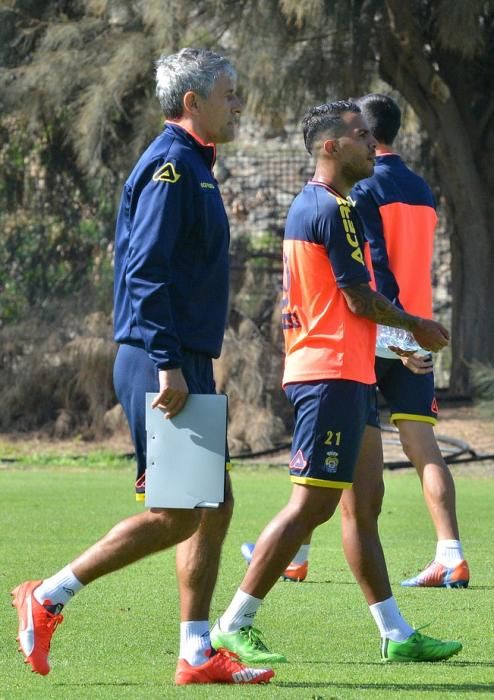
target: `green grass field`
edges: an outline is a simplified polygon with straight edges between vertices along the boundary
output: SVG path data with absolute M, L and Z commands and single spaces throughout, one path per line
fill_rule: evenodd
M 409 590 L 398 587 L 401 579 L 416 572 L 434 554 L 434 536 L 420 495 L 418 480 L 412 471 L 387 474 L 381 532 L 396 597 L 405 617 L 416 627 L 430 622 L 429 635 L 461 640 L 465 650 L 451 661 L 437 664 L 383 665 L 379 660 L 379 641 L 376 628 L 341 553 L 338 517 L 318 530 L 314 538 L 308 582 L 298 584 L 278 582 L 256 619 L 271 648 L 285 652 L 290 662 L 277 667 L 277 675 L 269 686 L 242 687 L 214 686 L 175 688 L 173 682 L 178 644 L 178 605 L 172 551 L 155 556 L 92 584 L 66 608 L 65 620 L 52 642 L 52 673 L 44 678 L 32 674 L 16 650 L 16 614 L 9 605 L 11 588 L 27 578 L 40 578 L 56 571 L 123 517 L 141 509 L 132 499 L 132 469 L 129 462 L 114 463 L 102 471 L 103 458 L 94 460 L 88 470 L 81 459 L 64 469 L 62 459 L 54 463 L 39 457 L 31 469 L 26 461 L 0 471 L 1 514 L 0 578 L 3 604 L 0 608 L 0 699 L 195 698 L 291 698 L 299 700 L 326 700 L 364 698 L 415 699 L 486 698 L 494 695 L 494 479 L 457 477 L 458 506 L 464 543 L 473 575 L 471 588 L 464 590 Z M 290 488 L 285 469 L 238 467 L 232 473 L 237 507 L 224 550 L 222 568 L 212 607 L 212 619 L 223 611 L 240 581 L 245 567 L 238 551 L 241 542 L 253 538 L 285 501 Z

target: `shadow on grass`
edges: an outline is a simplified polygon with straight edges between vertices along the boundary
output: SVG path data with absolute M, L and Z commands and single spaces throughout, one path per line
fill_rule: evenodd
M 474 585 L 469 585 L 468 590 L 494 590 L 494 586 Z
M 464 668 L 481 667 L 494 667 L 494 661 L 477 661 L 444 660 L 433 662 L 420 662 L 422 667 L 430 668 L 428 666 L 440 667 L 445 664 L 451 668 L 466 667 Z M 355 661 L 339 662 L 325 660 L 317 661 L 314 660 L 308 661 L 297 660 L 292 662 L 302 666 L 324 665 L 343 666 L 347 665 L 351 666 L 355 666 Z M 396 663 L 384 662 L 380 660 L 368 662 L 362 661 L 357 662 L 359 666 L 378 666 L 385 669 L 398 668 L 400 664 Z M 417 666 L 413 663 L 401 664 L 401 667 L 405 666 L 410 667 Z
M 77 682 L 59 682 L 51 684 L 55 687 L 64 688 L 76 688 L 99 687 L 148 687 L 152 688 L 157 687 L 157 683 L 145 683 L 141 681 L 91 681 L 87 680 L 79 683 Z
M 350 586 L 354 587 L 358 585 L 355 581 L 348 581 L 325 579 L 313 579 L 309 580 L 306 580 L 302 582 L 285 581 L 283 582 L 289 585 L 298 584 L 302 584 L 305 586 L 309 584 L 330 584 L 334 586 Z M 487 585 L 469 585 L 468 588 L 455 588 L 447 589 L 456 592 L 467 591 L 494 590 L 494 585 L 489 586 Z M 428 591 L 435 590 L 444 590 L 439 588 L 425 587 L 422 589 Z M 393 587 L 401 588 L 399 582 L 392 582 Z
M 432 692 L 451 693 L 476 692 L 482 693 L 494 691 L 494 684 L 483 684 L 467 683 L 463 684 L 445 683 L 343 683 L 306 683 L 272 682 L 273 686 L 282 688 L 327 689 L 332 691 L 336 691 L 345 689 L 350 690 L 372 690 L 395 691 L 418 691 L 422 693 Z

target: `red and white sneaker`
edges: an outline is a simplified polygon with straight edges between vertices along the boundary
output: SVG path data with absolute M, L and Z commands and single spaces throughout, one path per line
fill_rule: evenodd
M 415 577 L 402 581 L 401 585 L 407 587 L 428 587 L 451 588 L 468 588 L 470 575 L 467 561 L 463 560 L 454 567 L 449 568 L 435 561 L 433 561 L 421 572 Z
M 52 604 L 47 600 L 44 605 L 40 604 L 33 595 L 34 590 L 40 585 L 41 581 L 27 581 L 21 584 L 12 591 L 13 600 L 12 605 L 17 608 L 19 623 L 17 640 L 20 644 L 19 651 L 25 655 L 25 662 L 30 664 L 33 672 L 46 676 L 50 670 L 48 659 L 51 640 L 58 624 L 62 622 L 63 617 L 60 613 L 56 614 L 49 611 L 46 606 Z
M 221 648 L 215 653 L 210 652 L 210 658 L 203 664 L 199 666 L 192 666 L 184 659 L 179 659 L 176 670 L 175 679 L 176 685 L 199 684 L 261 684 L 268 683 L 274 675 L 274 671 L 270 669 L 262 669 L 249 667 L 241 663 L 237 655 Z

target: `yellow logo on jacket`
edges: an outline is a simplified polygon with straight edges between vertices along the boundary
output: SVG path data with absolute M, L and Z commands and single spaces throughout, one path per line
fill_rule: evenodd
M 174 166 L 170 161 L 159 168 L 153 175 L 152 180 L 156 182 L 163 182 L 176 183 L 182 175 L 177 173 Z

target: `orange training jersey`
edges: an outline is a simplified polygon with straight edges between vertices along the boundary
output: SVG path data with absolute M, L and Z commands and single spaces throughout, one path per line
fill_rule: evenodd
M 363 223 L 365 235 L 370 245 L 376 289 L 392 301 L 399 304 L 409 313 L 427 318 L 432 318 L 432 290 L 431 273 L 434 233 L 437 220 L 434 197 L 427 183 L 418 175 L 409 169 L 398 155 L 390 153 L 377 156 L 373 176 L 357 183 L 351 194 Z
M 364 241 L 360 223 L 348 201 L 330 188 L 320 183 L 309 182 L 291 205 L 287 218 L 283 248 L 284 273 L 283 280 L 282 319 L 286 354 L 283 384 L 328 379 L 346 379 L 371 384 L 375 382 L 374 363 L 376 327 L 374 323 L 351 312 L 340 289 L 368 282 L 370 278 L 364 259 Z

